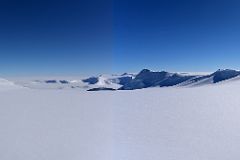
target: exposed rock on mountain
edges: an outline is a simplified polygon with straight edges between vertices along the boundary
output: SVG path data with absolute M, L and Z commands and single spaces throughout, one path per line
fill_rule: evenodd
M 115 91 L 117 89 L 103 87 L 98 87 L 100 88 L 93 88 L 86 91 Z
M 86 83 L 93 84 L 99 83 L 98 82 L 98 77 L 91 77 L 89 78 L 81 80 Z
M 240 75 L 240 72 L 238 71 L 228 69 L 224 70 L 219 70 L 211 74 L 202 76 L 177 74 L 178 73 L 171 73 L 163 71 L 159 72 L 153 72 L 147 69 L 144 69 L 136 75 L 136 77 L 127 83 L 123 84 L 123 86 L 118 89 L 123 90 L 130 90 L 160 86 L 158 87 L 163 87 L 174 86 L 180 84 L 184 84 L 185 86 L 190 85 L 194 86 L 199 85 L 209 84 L 212 83 L 216 83 L 233 78 Z

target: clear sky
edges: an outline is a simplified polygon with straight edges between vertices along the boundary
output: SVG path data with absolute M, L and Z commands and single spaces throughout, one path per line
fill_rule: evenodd
M 0 74 L 14 74 L 18 75 L 27 74 L 92 74 L 116 72 L 135 72 L 145 68 L 156 70 L 183 71 L 213 71 L 219 68 L 227 68 L 240 69 L 240 0 L 20 0 L 0 0 Z

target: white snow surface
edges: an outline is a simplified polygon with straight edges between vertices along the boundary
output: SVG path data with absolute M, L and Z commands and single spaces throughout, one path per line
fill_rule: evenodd
M 0 79 L 0 91 L 10 90 L 13 89 L 22 88 L 22 87 L 15 84 L 15 83 L 5 79 L 1 78 Z
M 17 87 L 13 89 L 14 84 L 10 82 L 0 86 L 0 159 L 3 160 L 240 160 L 240 149 L 240 81 L 236 79 L 228 83 L 221 83 L 209 86 L 191 87 L 178 87 L 152 88 L 130 91 L 110 91 L 90 92 L 75 90 L 49 90 L 22 88 Z

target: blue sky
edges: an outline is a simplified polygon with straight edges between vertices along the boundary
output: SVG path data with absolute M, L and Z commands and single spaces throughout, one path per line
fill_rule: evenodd
M 219 68 L 227 68 L 240 69 L 240 26 L 240 1 L 234 0 L 57 0 L 0 0 L 0 74 L 24 75 L 31 74 L 92 74 L 118 72 L 136 72 L 144 68 L 156 70 L 185 71 L 213 71 Z
M 111 63 L 112 51 L 112 1 L 108 0 L 21 0 L 0 0 L 0 57 L 0 72 L 6 74 L 73 74 L 107 72 L 109 72 Z

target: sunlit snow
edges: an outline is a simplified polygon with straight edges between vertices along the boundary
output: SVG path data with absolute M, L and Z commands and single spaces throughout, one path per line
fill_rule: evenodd
M 220 83 L 213 85 L 207 85 L 196 87 L 181 87 L 151 88 L 129 91 L 110 91 L 90 92 L 74 89 L 61 90 L 57 89 L 31 89 L 26 87 L 22 87 L 12 82 L 5 80 L 0 80 L 0 160 L 7 160 L 115 160 L 225 160 L 238 160 L 240 156 L 239 150 L 240 146 L 240 81 L 236 79 L 226 83 Z

